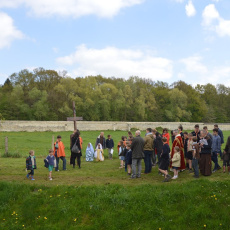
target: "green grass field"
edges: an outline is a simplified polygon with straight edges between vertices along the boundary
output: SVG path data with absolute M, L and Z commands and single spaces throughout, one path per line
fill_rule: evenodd
M 159 175 L 156 166 L 151 174 L 143 175 L 141 179 L 130 180 L 124 170 L 118 168 L 120 164 L 116 150 L 112 161 L 107 159 L 103 162 L 85 162 L 83 151 L 82 169 L 74 168 L 67 164 L 67 171 L 53 172 L 53 181 L 48 181 L 48 171 L 44 166 L 43 160 L 51 146 L 52 135 L 56 136 L 60 133 L 44 132 L 31 133 L 21 132 L 19 133 L 0 133 L 0 153 L 4 154 L 4 137 L 9 136 L 9 152 L 13 154 L 21 154 L 22 158 L 0 158 L 0 229 L 124 229 L 160 229 L 164 230 L 185 229 L 191 230 L 202 229 L 230 229 L 229 210 L 230 206 L 229 185 L 230 175 L 219 171 L 208 177 L 201 176 L 200 179 L 195 179 L 186 171 L 179 174 L 179 179 L 166 184 L 162 183 L 163 177 Z M 35 181 L 26 180 L 25 159 L 31 149 L 35 150 L 38 168 L 35 172 Z M 83 150 L 89 141 L 94 145 L 99 132 L 81 132 L 84 143 Z M 63 141 L 66 147 L 67 163 L 70 155 L 69 144 L 70 132 L 62 132 Z M 116 144 L 126 132 L 118 131 L 106 131 L 105 135 L 111 134 Z M 230 132 L 224 132 L 225 140 L 229 136 Z

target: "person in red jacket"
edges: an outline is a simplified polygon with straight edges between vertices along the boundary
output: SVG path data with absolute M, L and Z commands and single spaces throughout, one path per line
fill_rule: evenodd
M 169 135 L 168 130 L 169 129 L 165 128 L 163 130 L 162 138 L 165 137 L 167 138 L 167 142 L 166 142 L 169 146 L 170 137 L 170 133 Z
M 58 134 L 56 142 L 54 144 L 54 155 L 56 158 L 56 166 L 55 171 L 59 171 L 58 167 L 59 163 L 59 159 L 61 158 L 63 162 L 63 170 L 66 170 L 66 166 L 65 151 L 65 147 L 62 141 L 61 140 L 61 136 L 59 135 Z
M 174 130 L 175 138 L 174 142 L 173 142 L 171 154 L 171 159 L 173 158 L 174 152 L 175 147 L 178 146 L 179 148 L 180 155 L 180 159 L 181 161 L 179 170 L 185 170 L 186 166 L 185 168 L 185 163 L 183 149 L 184 147 L 182 138 L 178 131 L 179 130 Z M 170 163 L 170 167 L 172 167 L 172 163 Z

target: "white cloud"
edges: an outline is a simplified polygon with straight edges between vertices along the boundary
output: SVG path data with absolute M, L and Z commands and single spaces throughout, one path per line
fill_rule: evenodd
M 186 68 L 187 71 L 190 72 L 195 72 L 201 74 L 206 74 L 208 72 L 207 67 L 203 64 L 202 64 L 201 60 L 202 62 L 202 57 L 200 56 L 190 56 L 192 57 L 185 58 L 180 60 L 181 63 L 185 64 Z
M 211 5 L 206 6 L 202 14 L 203 20 L 203 25 L 208 26 L 210 26 L 213 22 L 215 20 L 220 18 L 218 11 L 216 9 L 214 4 L 209 4 Z
M 184 63 L 185 67 L 186 68 L 180 67 L 180 71 L 177 75 L 178 80 L 184 80 L 195 86 L 197 84 L 205 84 L 209 83 L 215 85 L 219 84 L 223 84 L 226 86 L 230 86 L 230 68 L 227 64 L 223 65 L 219 65 L 209 66 L 205 64 L 202 63 L 203 59 L 201 56 L 196 55 L 194 56 L 188 57 L 180 60 L 180 63 Z
M 221 17 L 219 13 L 216 9 L 214 4 L 209 4 L 211 5 L 206 6 L 204 10 L 202 15 L 203 19 L 202 25 L 208 30 L 214 31 L 215 32 L 221 37 L 226 36 L 230 36 L 230 20 L 226 20 Z
M 80 45 L 82 46 L 77 47 L 76 51 L 68 56 L 58 58 L 57 61 L 60 64 L 66 66 L 72 66 L 73 70 L 74 71 L 70 71 L 76 75 L 74 76 L 79 76 L 96 75 L 100 74 L 106 77 L 112 77 L 110 76 L 118 77 L 127 78 L 131 76 L 137 76 L 145 78 L 150 78 L 154 80 L 159 79 L 163 80 L 168 79 L 172 77 L 172 62 L 165 58 L 151 56 L 148 52 L 137 50 L 124 49 L 120 49 L 113 47 L 109 47 L 102 49 L 89 49 L 84 45 Z
M 5 13 L 1 12 L 0 13 L 0 49 L 5 47 L 9 47 L 13 40 L 18 39 L 22 39 L 24 36 L 22 32 L 20 31 L 14 26 L 13 19 Z
M 99 17 L 105 17 L 109 18 L 115 16 L 122 8 L 129 7 L 134 5 L 143 3 L 146 0 L 86 0 L 39 0 L 35 1 L 31 0 L 0 0 L 0 8 L 7 7 L 17 7 L 22 4 L 26 6 L 29 10 L 29 14 L 41 17 L 49 17 L 55 15 L 63 16 L 66 17 L 70 16 L 76 18 L 86 15 L 92 15 L 90 14 L 96 15 Z
M 189 0 L 185 7 L 186 13 L 187 16 L 190 17 L 195 16 L 196 12 L 196 10 L 191 0 Z

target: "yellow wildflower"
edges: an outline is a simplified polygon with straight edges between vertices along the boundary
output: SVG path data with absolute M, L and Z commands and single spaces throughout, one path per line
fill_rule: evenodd
M 217 200 L 217 198 L 214 199 Z
M 206 228 L 206 225 L 204 225 L 204 228 Z
M 77 219 L 75 217 L 74 221 L 75 223 Z

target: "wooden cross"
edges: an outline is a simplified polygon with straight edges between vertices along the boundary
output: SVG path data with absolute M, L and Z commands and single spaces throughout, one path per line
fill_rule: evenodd
M 74 121 L 74 130 L 77 130 L 77 125 L 76 121 L 84 120 L 83 119 L 83 117 L 76 117 L 76 114 L 75 103 L 73 100 L 73 117 L 67 117 L 67 121 Z

